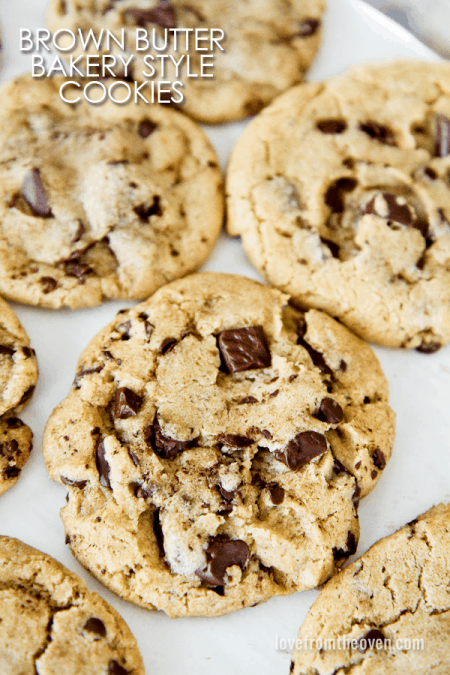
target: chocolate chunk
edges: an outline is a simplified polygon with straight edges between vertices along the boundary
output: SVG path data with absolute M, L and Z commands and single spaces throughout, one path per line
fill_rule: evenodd
M 438 175 L 434 169 L 430 167 L 427 167 L 424 171 L 425 175 L 431 179 L 432 180 L 436 180 L 438 177 Z
M 386 461 L 384 453 L 378 448 L 377 448 L 373 454 L 372 456 L 372 460 L 374 464 L 379 470 L 383 470 L 384 469 L 386 465 Z
M 340 254 L 340 249 L 339 245 L 331 240 L 321 237 L 320 238 L 322 243 L 326 245 L 329 249 L 331 253 L 334 258 L 339 259 L 340 257 L 339 252 Z
M 73 240 L 73 243 L 77 243 L 82 237 L 85 233 L 85 228 L 82 222 L 80 221 L 79 220 L 79 225 L 77 231 Z
M 318 30 L 321 24 L 321 21 L 316 19 L 306 19 L 299 24 L 299 31 L 295 34 L 301 37 L 308 37 L 314 35 Z
M 135 207 L 134 211 L 138 216 L 141 222 L 148 223 L 150 217 L 155 215 L 156 216 L 162 216 L 162 210 L 160 204 L 160 196 L 154 196 L 153 200 L 150 206 L 145 204 L 141 204 Z
M 82 369 L 77 373 L 76 378 L 77 379 L 78 379 L 82 378 L 87 375 L 90 374 L 98 373 L 102 371 L 104 367 L 104 364 L 100 364 L 99 366 L 89 367 L 91 368 L 86 368 L 82 367 Z
M 105 457 L 104 439 L 102 439 L 97 446 L 95 455 L 96 461 L 96 466 L 99 474 L 100 480 L 100 484 L 104 487 L 111 488 L 110 477 L 109 479 L 110 471 L 110 467 Z
M 12 348 L 4 345 L 0 345 L 0 355 L 4 355 L 11 356 L 15 353 L 15 349 Z
M 313 431 L 307 431 L 305 432 L 300 432 L 295 438 L 288 442 L 286 448 L 282 451 L 277 451 L 275 454 L 276 458 L 283 462 L 291 470 L 296 471 L 316 457 L 323 455 L 327 450 L 327 445 L 325 437 L 320 433 Z
M 22 352 L 24 355 L 26 359 L 27 359 L 34 355 L 34 356 L 36 355 L 34 350 L 26 346 L 25 346 L 23 347 L 22 348 Z
M 297 343 L 306 349 L 310 356 L 315 366 L 318 367 L 321 373 L 332 376 L 333 372 L 331 368 L 327 365 L 323 356 L 320 352 L 316 351 L 312 346 L 303 339 L 303 337 L 299 337 Z
M 383 192 L 382 196 L 387 206 L 387 219 L 410 227 L 413 223 L 413 214 L 407 203 L 400 203 L 396 195 Z M 377 197 L 375 196 L 367 205 L 364 213 L 371 214 L 382 215 L 376 211 L 376 203 Z
M 345 208 L 344 195 L 347 192 L 351 192 L 357 187 L 357 181 L 354 179 L 346 177 L 337 180 L 329 187 L 325 196 L 325 202 L 331 209 L 335 213 L 343 213 Z
M 176 28 L 175 13 L 173 5 L 167 0 L 160 0 L 159 4 L 156 8 L 148 9 L 130 8 L 125 11 L 125 16 L 130 18 L 135 22 L 137 26 L 144 28 L 150 23 L 153 23 L 163 28 L 171 29 Z
M 220 485 L 219 484 L 218 488 L 221 495 L 226 501 L 232 501 L 235 496 L 236 496 L 238 492 L 237 490 L 229 491 L 225 489 Z
M 436 145 L 435 152 L 436 156 L 442 158 L 447 157 L 450 153 L 450 120 L 442 114 L 438 114 L 436 117 Z
M 377 629 L 371 629 L 367 634 L 358 640 L 358 650 L 362 653 L 366 653 L 367 649 L 371 649 L 376 647 L 378 641 L 381 641 L 384 648 L 385 641 L 385 637 L 381 630 Z
M 239 401 L 239 405 L 244 404 L 254 404 L 258 402 L 256 398 L 252 396 L 247 396 L 249 397 L 245 397 Z
M 340 461 L 335 458 L 334 459 L 332 471 L 332 478 L 334 478 L 339 475 L 343 473 L 349 474 L 347 473 L 349 473 Z
M 322 421 L 327 422 L 330 424 L 339 424 L 343 419 L 344 415 L 343 411 L 341 407 L 336 401 L 329 397 L 325 397 L 322 401 L 319 409 L 318 418 Z
M 328 120 L 323 120 L 317 123 L 317 127 L 322 133 L 327 134 L 340 134 L 347 130 L 347 124 L 344 120 L 332 119 L 326 119 Z
M 219 535 L 211 538 L 208 548 L 206 551 L 207 565 L 205 569 L 201 570 L 197 570 L 196 574 L 204 581 L 212 586 L 223 586 L 225 583 L 225 577 L 226 569 L 232 566 L 236 565 L 240 566 L 242 571 L 246 568 L 250 553 L 248 545 L 243 540 L 233 540 L 223 535 Z
M 374 480 L 378 476 L 378 472 L 374 470 L 371 473 L 371 479 Z
M 20 454 L 18 442 L 14 438 L 13 440 L 0 444 L 0 455 L 4 456 L 5 458 L 12 459 L 17 455 Z
M 242 449 L 246 448 L 250 446 L 254 443 L 254 440 L 245 436 L 229 434 L 219 434 L 217 438 L 218 441 L 221 446 L 225 445 L 226 446 L 237 449 Z
M 360 498 L 361 494 L 361 489 L 359 485 L 356 485 L 356 487 L 352 496 L 352 500 L 355 507 L 356 509 L 359 505 Z
M 146 436 L 146 440 L 152 447 L 155 453 L 161 458 L 169 460 L 173 459 L 182 452 L 194 446 L 197 442 L 198 438 L 187 441 L 177 440 L 163 434 L 157 415 L 153 424 L 144 430 L 144 435 Z
M 160 556 L 163 558 L 165 557 L 164 542 L 164 534 L 162 528 L 160 517 L 160 509 L 156 509 L 155 514 L 154 512 L 153 528 L 157 543 Z
M 276 483 L 271 483 L 266 486 L 270 496 L 271 500 L 274 505 L 280 505 L 284 501 L 285 491 L 283 487 Z
M 339 368 L 341 372 L 345 372 L 347 369 L 347 363 L 343 360 L 341 360 Z
M 169 337 L 164 339 L 160 347 L 160 354 L 164 355 L 171 351 L 179 341 L 175 338 Z
M 32 396 L 34 392 L 35 388 L 35 386 L 33 385 L 24 393 L 18 405 L 22 405 L 28 401 Z
M 108 675 L 130 675 L 128 670 L 127 670 L 119 664 L 116 660 L 113 660 L 109 662 L 108 669 Z
M 218 346 L 221 356 L 223 365 L 226 372 L 233 373 L 253 369 L 270 367 L 271 363 L 271 356 L 267 344 L 265 335 L 262 326 L 253 326 L 249 327 L 227 330 L 220 333 L 217 338 Z
M 41 284 L 43 288 L 43 294 L 47 294 L 53 291 L 57 288 L 57 281 L 52 277 L 48 276 L 44 276 L 39 279 L 39 281 Z
M 20 475 L 21 469 L 18 467 L 12 466 L 14 467 L 8 467 L 4 470 L 3 474 L 5 478 L 9 480 L 15 478 L 16 478 Z
M 272 439 L 273 437 L 270 431 L 266 429 L 262 429 L 261 432 L 262 436 L 267 439 Z
M 135 467 L 140 467 L 141 465 L 140 460 L 138 456 L 135 452 L 128 448 L 128 453 Z
M 48 203 L 44 187 L 41 179 L 40 170 L 36 168 L 32 168 L 25 176 L 20 193 L 30 207 L 34 215 L 44 218 L 50 218 L 54 216 Z
M 143 401 L 142 397 L 126 387 L 123 387 L 116 390 L 115 399 L 114 417 L 120 419 L 126 419 L 137 415 L 139 411 Z
M 367 134 L 373 139 L 390 146 L 396 146 L 395 137 L 393 131 L 389 127 L 377 124 L 376 122 L 368 122 L 366 123 L 360 124 L 360 130 Z
M 65 485 L 82 489 L 87 485 L 88 481 L 86 480 L 77 481 L 77 480 L 70 479 L 61 475 L 60 474 L 60 479 L 63 484 Z
M 88 265 L 80 263 L 78 260 L 69 260 L 64 263 L 65 272 L 68 276 L 72 276 L 81 279 L 85 276 L 89 274 L 93 273 L 94 270 Z
M 422 342 L 422 344 L 418 347 L 415 349 L 420 353 L 427 354 L 431 354 L 435 353 L 441 349 L 442 348 L 442 344 L 435 342 Z
M 138 130 L 139 135 L 144 139 L 148 138 L 156 129 L 158 125 L 147 118 L 145 118 L 139 123 Z
M 7 420 L 7 424 L 10 429 L 16 429 L 21 427 L 25 425 L 24 424 L 19 418 L 15 417 L 12 417 Z
M 87 620 L 83 627 L 83 629 L 89 632 L 94 633 L 102 637 L 106 637 L 106 628 L 103 622 L 99 618 L 93 617 Z
M 340 549 L 333 547 L 333 556 L 336 561 L 338 561 L 349 557 L 355 553 L 357 549 L 357 542 L 354 534 L 349 530 L 346 542 L 346 549 Z

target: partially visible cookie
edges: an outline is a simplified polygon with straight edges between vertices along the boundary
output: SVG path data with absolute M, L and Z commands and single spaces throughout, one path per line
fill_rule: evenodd
M 69 499 L 61 513 L 72 552 L 100 581 L 123 598 L 144 607 L 161 609 L 171 616 L 224 614 L 275 596 L 315 587 L 331 576 L 356 549 L 359 532 L 357 513 L 358 500 L 373 488 L 391 456 L 394 434 L 394 415 L 388 404 L 388 385 L 372 349 L 321 311 L 301 312 L 288 304 L 288 295 L 240 276 L 206 273 L 191 276 L 163 287 L 149 300 L 121 313 L 93 339 L 80 358 L 73 389 L 51 415 L 44 434 L 44 455 L 50 477 L 68 487 Z
M 84 675 L 144 675 L 144 668 L 137 644 L 126 623 L 113 608 L 97 594 L 89 590 L 81 579 L 51 557 L 15 539 L 0 535 L 0 672 L 10 675 Z
M 215 152 L 201 129 L 186 116 L 161 106 L 115 105 L 92 106 L 84 102 L 70 107 L 58 97 L 62 78 L 39 80 L 23 75 L 1 87 L 0 137 L 0 292 L 9 299 L 50 308 L 68 307 L 75 308 L 97 305 L 108 299 L 143 299 L 166 282 L 192 271 L 202 264 L 214 245 L 222 224 L 223 212 L 222 180 Z
M 37 362 L 34 350 L 30 346 L 30 341 L 18 319 L 11 308 L 0 297 L 0 496 L 16 483 L 32 449 L 32 431 L 15 415 L 22 409 L 32 396 L 38 377 L 38 371 Z
M 120 35 L 122 30 L 126 31 L 128 50 L 131 55 L 136 41 L 135 32 L 137 28 L 158 31 L 164 45 L 163 30 L 175 28 L 201 31 L 200 51 L 195 51 L 195 42 L 191 39 L 189 52 L 184 49 L 185 33 L 180 33 L 174 56 L 178 62 L 189 55 L 190 61 L 189 70 L 184 63 L 178 76 L 169 70 L 171 78 L 182 82 L 184 97 L 183 110 L 198 120 L 208 123 L 220 123 L 247 117 L 256 113 L 280 93 L 302 80 L 319 48 L 322 32 L 322 20 L 326 5 L 325 0 L 249 0 L 232 4 L 227 0 L 159 0 L 63 0 L 51 0 L 47 15 L 47 22 L 52 33 L 62 28 L 76 31 L 93 29 L 98 35 L 101 29 L 109 29 Z M 143 61 L 146 51 L 136 53 L 131 75 L 138 81 L 144 81 L 143 71 L 148 72 L 150 68 Z M 223 29 L 226 39 L 221 43 L 225 51 L 214 45 L 211 51 L 209 41 L 204 39 L 207 29 Z M 214 54 L 214 69 L 206 68 L 205 73 L 214 75 L 212 79 L 199 77 L 201 55 Z M 166 72 L 171 63 L 166 61 Z M 169 79 L 167 73 L 161 80 Z M 157 60 L 151 63 L 157 68 Z
M 250 124 L 234 148 L 228 172 L 229 233 L 242 236 L 243 245 L 252 262 L 271 283 L 292 295 L 302 306 L 320 308 L 337 317 L 362 338 L 392 347 L 414 348 L 430 354 L 450 341 L 450 193 L 448 181 L 450 166 L 450 63 L 421 62 L 410 59 L 360 65 L 329 81 L 301 85 L 284 94 Z
M 449 531 L 450 505 L 441 504 L 427 512 L 394 534 L 378 542 L 366 553 L 333 578 L 324 588 L 310 610 L 299 632 L 290 672 L 294 675 L 343 675 L 348 672 L 354 675 L 414 675 L 447 675 L 450 661 L 450 535 Z

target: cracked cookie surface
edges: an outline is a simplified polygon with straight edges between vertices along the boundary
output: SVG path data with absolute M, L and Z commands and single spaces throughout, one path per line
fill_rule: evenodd
M 35 80 L 25 74 L 2 87 L 0 171 L 0 292 L 9 299 L 50 308 L 95 306 L 108 299 L 143 299 L 167 282 L 191 272 L 201 265 L 213 247 L 222 225 L 223 209 L 222 181 L 215 152 L 201 129 L 185 116 L 161 106 L 115 105 L 92 106 L 86 103 L 70 106 L 61 101 L 58 91 L 63 79 Z
M 30 341 L 24 329 L 12 309 L 0 297 L 0 496 L 16 483 L 32 449 L 33 432 L 16 415 L 26 404 L 32 396 L 38 377 L 38 368 L 35 352 L 30 346 Z
M 450 64 L 407 60 L 354 67 L 343 75 L 325 82 L 300 85 L 282 96 L 252 122 L 236 145 L 228 169 L 229 233 L 242 235 L 243 245 L 251 261 L 271 283 L 292 295 L 305 306 L 321 308 L 339 319 L 364 339 L 395 347 L 414 348 L 430 354 L 450 341 L 450 194 L 448 173 L 450 168 Z
M 450 537 L 449 528 L 450 506 L 441 504 L 422 515 L 394 534 L 378 542 L 366 553 L 340 573 L 327 584 L 310 610 L 297 636 L 308 649 L 294 651 L 290 672 L 296 675 L 342 675 L 347 672 L 356 675 L 391 675 L 402 673 L 410 675 L 444 675 L 448 672 L 450 615 Z M 330 640 L 328 648 L 318 650 L 309 648 L 306 639 Z M 333 649 L 333 639 L 340 649 Z
M 74 385 L 66 399 L 52 413 L 44 433 L 44 456 L 50 476 L 68 488 L 70 498 L 61 513 L 72 552 L 102 583 L 125 599 L 145 607 L 161 609 L 173 617 L 188 615 L 219 615 L 284 594 L 315 587 L 331 576 L 356 549 L 358 535 L 357 502 L 373 488 L 391 456 L 394 433 L 394 415 L 388 404 L 388 386 L 372 349 L 324 313 L 313 310 L 304 314 L 287 304 L 288 296 L 243 277 L 205 272 L 168 285 L 143 304 L 122 312 L 95 337 L 80 357 Z
M 10 675 L 80 675 L 100 675 L 144 675 L 144 669 L 137 644 L 126 624 L 119 614 L 98 595 L 88 590 L 83 581 L 51 557 L 15 539 L 0 535 L 0 672 Z
M 226 0 L 176 0 L 172 2 L 149 0 L 51 0 L 47 14 L 48 27 L 54 32 L 62 28 L 93 30 L 99 35 L 101 29 L 108 29 L 118 33 L 123 30 L 127 32 L 129 51 L 136 42 L 135 33 L 137 28 L 150 31 L 176 28 L 192 30 L 220 29 L 225 32 L 224 52 L 216 46 L 210 52 L 209 41 L 199 42 L 200 51 L 195 51 L 193 39 L 190 52 L 184 51 L 185 37 L 179 38 L 177 52 L 172 52 L 177 62 L 185 55 L 191 58 L 190 73 L 199 74 L 201 54 L 214 54 L 214 69 L 204 69 L 207 74 L 214 74 L 214 78 L 189 77 L 184 63 L 179 76 L 172 72 L 173 80 L 182 81 L 185 100 L 181 108 L 195 118 L 206 123 L 221 123 L 253 115 L 284 90 L 302 80 L 319 48 L 322 31 L 321 26 L 326 0 L 252 0 L 231 4 Z M 144 80 L 142 71 L 149 72 L 149 67 L 143 63 L 144 53 L 136 52 L 131 76 L 140 81 Z

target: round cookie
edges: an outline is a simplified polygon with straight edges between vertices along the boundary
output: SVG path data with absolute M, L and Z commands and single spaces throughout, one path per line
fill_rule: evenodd
M 273 596 L 316 587 L 335 572 L 356 549 L 358 535 L 357 502 L 373 488 L 391 455 L 394 433 L 394 415 L 388 404 L 388 386 L 372 349 L 321 311 L 302 313 L 287 304 L 288 296 L 243 277 L 205 272 L 169 284 L 144 303 L 122 312 L 95 337 L 80 357 L 73 389 L 51 415 L 44 433 L 44 456 L 50 476 L 69 488 L 68 502 L 61 513 L 72 552 L 102 583 L 125 599 L 150 609 L 162 609 L 172 617 L 191 615 L 219 615 L 267 600 Z
M 9 675 L 80 675 L 96 675 L 103 673 L 110 675 L 144 675 L 144 668 L 137 644 L 127 625 L 120 615 L 97 594 L 89 590 L 81 579 L 51 557 L 15 539 L 0 535 L 0 645 L 0 671 Z
M 303 306 L 320 308 L 338 318 L 362 338 L 393 347 L 415 348 L 429 354 L 450 341 L 450 191 L 447 183 L 450 166 L 450 64 L 407 60 L 358 66 L 330 81 L 299 86 L 286 93 L 250 124 L 234 148 L 228 175 L 229 233 L 241 236 L 249 258 L 271 283 L 292 295 Z
M 211 52 L 208 41 L 199 43 L 199 47 L 208 51 L 195 51 L 193 38 L 188 52 L 184 50 L 185 39 L 184 34 L 179 38 L 177 48 L 173 54 L 177 62 L 184 55 L 191 57 L 189 73 L 200 74 L 200 56 L 208 53 L 214 54 L 214 69 L 204 69 L 207 74 L 214 74 L 213 78 L 190 77 L 184 64 L 179 75 L 173 72 L 170 79 L 182 81 L 184 98 L 183 110 L 198 120 L 208 123 L 221 123 L 243 118 L 256 113 L 284 90 L 301 81 L 315 56 L 320 45 L 322 19 L 326 6 L 325 0 L 248 0 L 243 3 L 231 3 L 226 0 L 174 0 L 170 3 L 166 0 L 120 0 L 51 0 L 47 15 L 47 23 L 52 33 L 63 28 L 74 31 L 93 29 L 98 35 L 101 29 L 109 29 L 120 35 L 122 30 L 126 30 L 128 48 L 132 54 L 132 46 L 136 44 L 135 28 L 160 31 L 164 29 L 222 29 L 225 34 L 224 52 L 216 44 Z M 138 81 L 145 81 L 142 71 L 149 72 L 149 67 L 142 61 L 147 52 L 136 52 L 131 75 Z M 156 69 L 158 64 L 155 60 L 152 64 Z
M 448 671 L 449 656 L 450 556 L 450 538 L 448 526 L 450 514 L 450 506 L 440 504 L 392 535 L 379 541 L 365 554 L 338 574 L 326 585 L 310 610 L 299 632 L 290 672 L 294 675 L 322 675 L 350 673 L 354 675 L 426 675 L 430 674 L 445 675 Z
M 36 356 L 34 350 L 30 348 L 30 341 L 18 319 L 11 308 L 0 297 L 0 496 L 16 483 L 32 449 L 32 431 L 15 415 L 22 409 L 32 396 L 38 377 L 38 370 Z
M 166 282 L 192 271 L 202 264 L 214 245 L 222 224 L 223 212 L 222 182 L 215 152 L 201 129 L 185 116 L 161 106 L 115 105 L 92 106 L 84 102 L 74 106 L 64 105 L 59 96 L 60 78 L 36 80 L 26 74 L 1 87 L 0 250 L 0 292 L 9 299 L 50 308 L 95 306 L 107 299 L 143 299 Z

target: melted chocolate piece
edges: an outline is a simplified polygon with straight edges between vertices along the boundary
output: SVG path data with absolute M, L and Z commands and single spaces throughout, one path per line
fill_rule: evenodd
M 93 617 L 87 620 L 83 627 L 83 629 L 89 632 L 94 633 L 102 637 L 106 637 L 106 628 L 103 622 L 99 618 Z
M 396 146 L 395 137 L 393 131 L 389 127 L 377 124 L 376 122 L 369 121 L 369 122 L 360 124 L 360 130 L 367 134 L 374 140 L 376 140 L 383 144 L 391 146 Z
M 0 355 L 4 355 L 11 356 L 15 353 L 15 349 L 12 348 L 4 345 L 0 345 Z
M 175 338 L 169 337 L 165 339 L 164 339 L 160 347 L 160 354 L 164 355 L 171 351 L 179 341 Z
M 347 123 L 343 120 L 335 119 L 326 119 L 328 120 L 323 120 L 317 123 L 317 127 L 322 133 L 327 134 L 340 134 L 346 131 L 347 127 Z
M 100 484 L 104 487 L 111 488 L 110 477 L 109 479 L 110 471 L 110 467 L 105 457 L 104 439 L 102 439 L 97 446 L 95 454 L 96 464 L 100 479 Z
M 332 376 L 333 372 L 331 368 L 327 365 L 324 358 L 322 354 L 314 349 L 310 344 L 305 341 L 303 337 L 299 337 L 297 343 L 305 348 L 309 354 L 315 366 L 318 367 L 321 373 Z
M 447 157 L 450 153 L 450 120 L 442 114 L 438 114 L 436 117 L 436 145 L 435 152 L 436 156 L 442 158 Z
M 61 481 L 64 485 L 77 488 L 82 489 L 86 486 L 88 482 L 87 480 L 83 480 L 79 481 L 67 478 L 61 475 L 60 478 Z
M 176 28 L 175 13 L 173 5 L 167 0 L 160 0 L 159 4 L 156 8 L 148 9 L 130 8 L 125 11 L 125 16 L 130 17 L 135 22 L 137 26 L 144 28 L 150 23 L 153 23 L 163 28 L 171 29 Z
M 407 203 L 401 204 L 395 195 L 384 192 L 383 191 L 382 196 L 387 206 L 387 219 L 408 226 L 413 225 L 413 215 Z M 377 197 L 375 196 L 367 205 L 364 213 L 369 214 L 373 214 L 381 216 L 382 214 L 378 213 L 376 209 L 376 201 Z
M 116 660 L 113 660 L 109 662 L 108 669 L 108 675 L 130 675 L 128 670 L 127 670 L 119 664 Z
M 115 400 L 114 417 L 120 419 L 124 419 L 138 415 L 143 400 L 142 397 L 138 395 L 130 389 L 124 387 L 117 389 L 115 396 Z
M 138 130 L 138 134 L 144 139 L 148 138 L 156 129 L 158 125 L 147 118 L 145 118 L 139 123 Z
M 330 424 L 339 424 L 343 420 L 344 414 L 342 409 L 340 405 L 335 401 L 332 398 L 326 397 L 322 401 L 319 409 L 318 418 L 322 421 L 327 422 Z
M 232 566 L 236 565 L 240 566 L 242 571 L 246 568 L 250 553 L 248 545 L 243 540 L 233 540 L 223 535 L 219 535 L 211 538 L 208 548 L 206 551 L 207 565 L 203 570 L 199 570 L 195 573 L 204 581 L 211 586 L 224 586 L 226 569 Z
M 321 434 L 314 431 L 301 432 L 293 439 L 289 442 L 284 450 L 275 452 L 276 458 L 283 462 L 291 471 L 297 471 L 316 457 L 323 455 L 327 450 L 327 445 L 325 437 Z
M 154 196 L 152 204 L 149 207 L 145 204 L 141 204 L 135 207 L 134 211 L 138 216 L 141 222 L 148 223 L 151 216 L 162 216 L 162 211 L 160 205 L 160 196 Z
M 373 454 L 372 456 L 372 460 L 374 464 L 380 471 L 384 469 L 386 465 L 386 461 L 384 453 L 378 448 L 377 448 Z
M 270 496 L 271 500 L 274 505 L 280 505 L 284 501 L 285 491 L 283 487 L 276 483 L 271 483 L 266 486 Z
M 187 441 L 177 440 L 163 434 L 158 418 L 156 415 L 153 425 L 145 429 L 144 433 L 146 437 L 146 441 L 151 445 L 155 453 L 161 458 L 169 460 L 173 459 L 182 452 L 194 446 L 197 442 L 198 438 Z
M 384 647 L 385 637 L 381 630 L 377 629 L 371 629 L 367 634 L 358 640 L 358 650 L 363 654 L 369 649 L 375 648 L 377 641 L 382 641 Z
M 81 279 L 85 276 L 89 274 L 93 273 L 94 270 L 88 265 L 80 263 L 78 260 L 69 260 L 64 263 L 65 272 L 68 276 L 72 276 Z
M 47 294 L 53 291 L 57 288 L 58 285 L 56 280 L 52 277 L 48 276 L 45 276 L 40 278 L 39 282 L 40 282 L 43 288 L 43 294 Z
M 315 34 L 318 30 L 321 24 L 321 21 L 316 19 L 306 19 L 299 24 L 299 29 L 296 35 L 303 37 L 308 37 Z
M 219 434 L 217 438 L 219 444 L 222 446 L 224 445 L 236 449 L 242 449 L 246 448 L 250 446 L 254 443 L 254 440 L 245 436 L 229 434 Z
M 53 217 L 52 212 L 47 200 L 47 196 L 41 179 L 40 170 L 35 167 L 26 173 L 20 193 L 31 209 L 34 215 L 44 218 L 49 218 Z
M 340 549 L 333 547 L 333 556 L 336 561 L 342 560 L 349 557 L 355 553 L 357 549 L 357 542 L 354 534 L 349 530 L 346 542 L 346 549 Z
M 344 195 L 347 192 L 352 192 L 357 187 L 357 181 L 354 179 L 346 177 L 337 180 L 329 187 L 325 196 L 325 202 L 331 209 L 335 213 L 343 213 L 345 208 Z
M 271 363 L 271 356 L 267 344 L 265 335 L 262 326 L 252 326 L 249 327 L 227 330 L 220 333 L 217 338 L 218 346 L 221 356 L 223 366 L 226 372 L 231 373 L 239 372 L 247 370 L 270 367 Z

